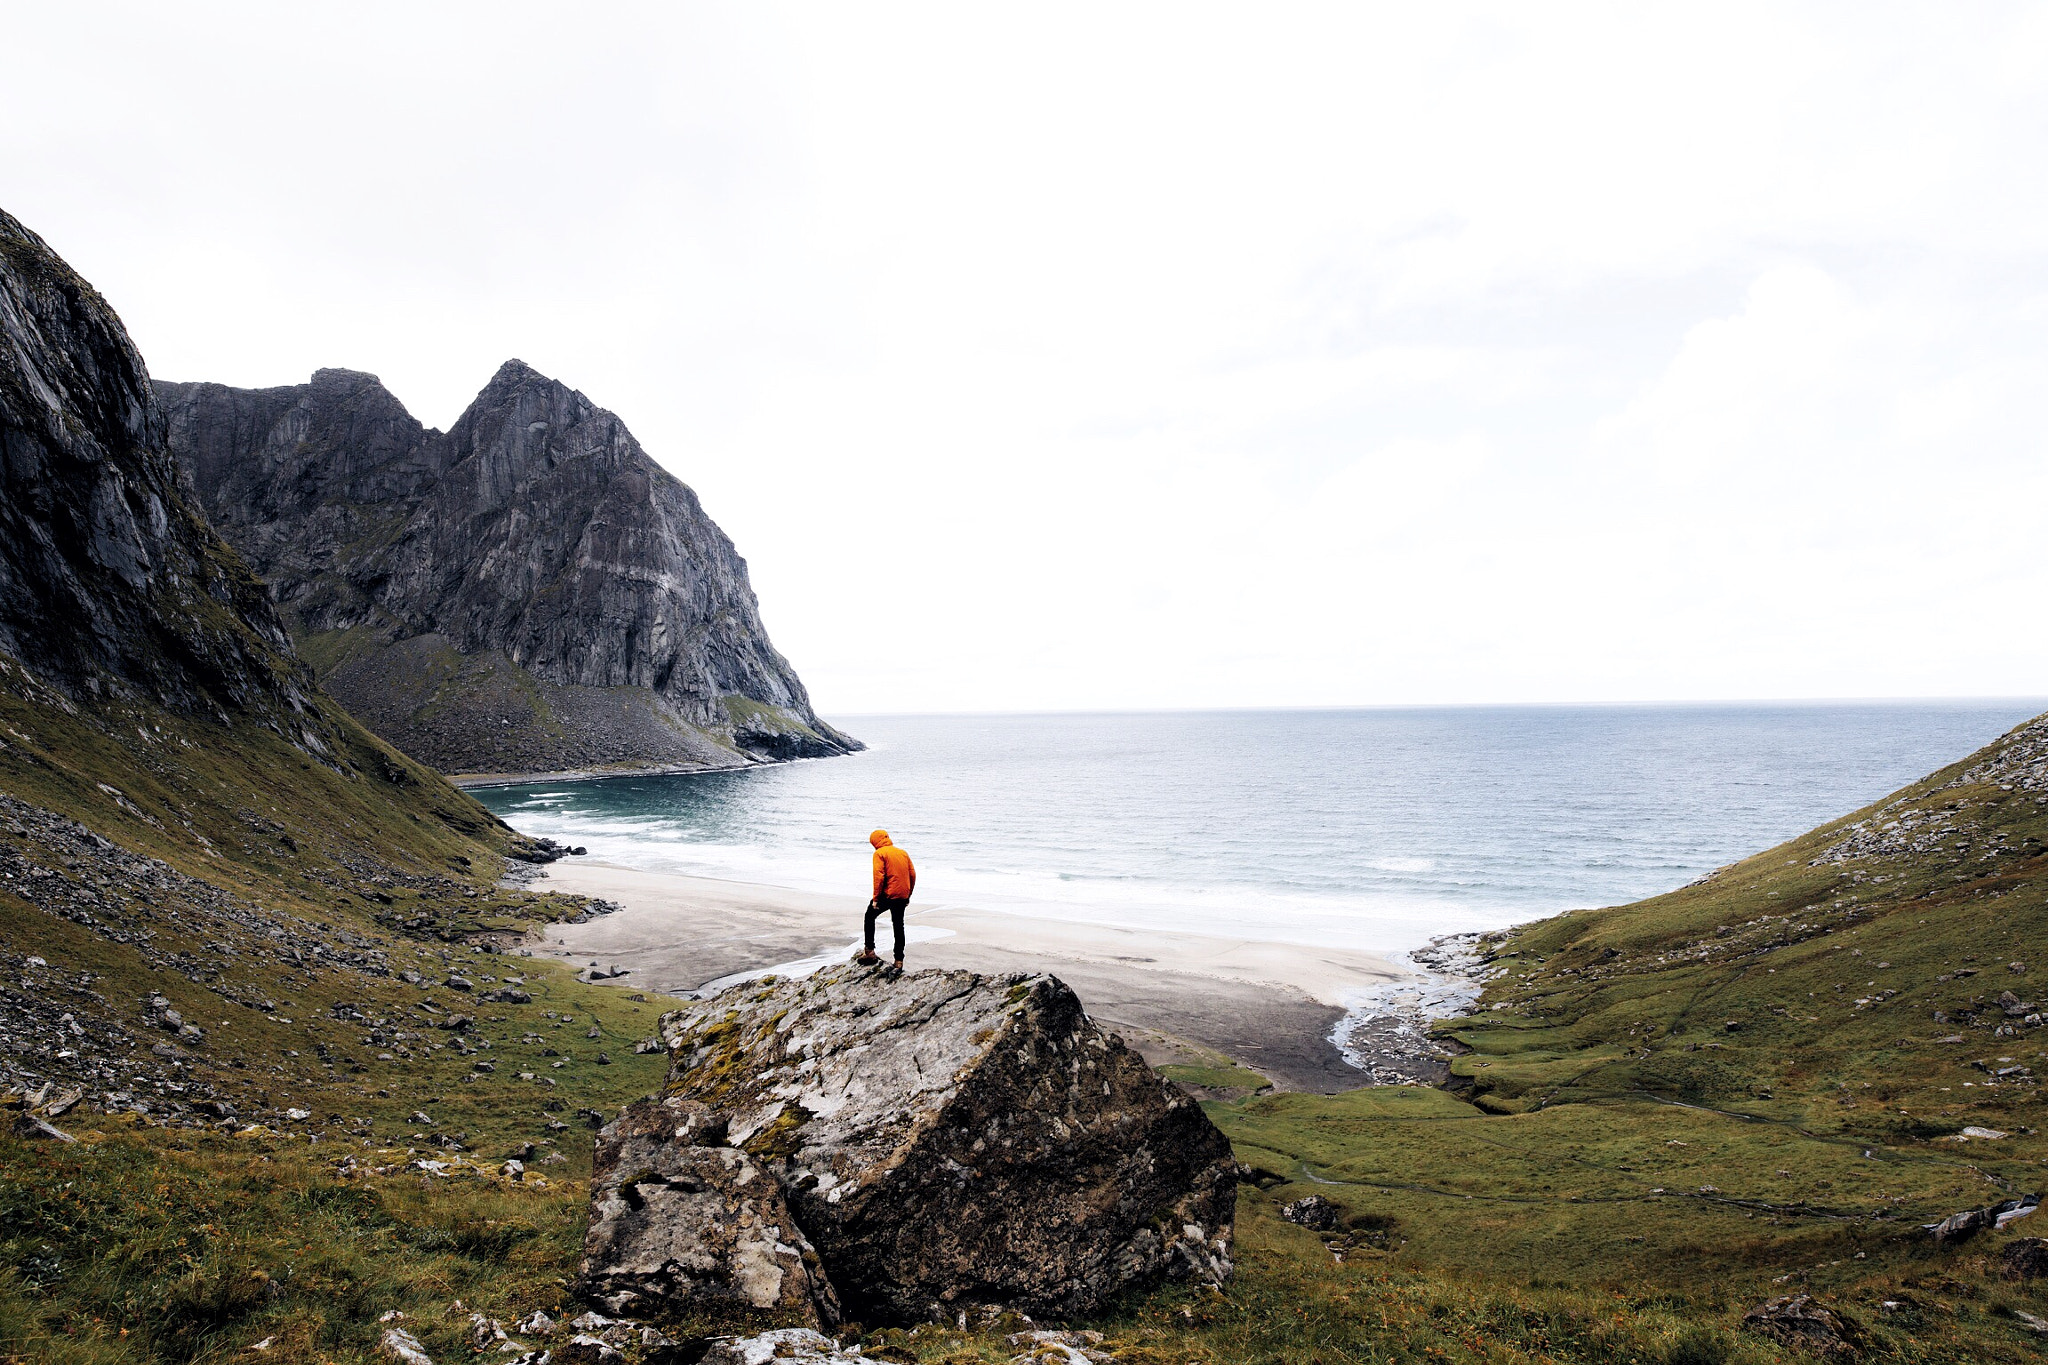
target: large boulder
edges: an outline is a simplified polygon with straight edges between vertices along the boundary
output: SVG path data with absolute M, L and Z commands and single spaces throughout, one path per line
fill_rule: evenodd
M 838 1304 L 813 1248 L 793 1222 L 776 1180 L 744 1151 L 722 1144 L 725 1125 L 702 1106 L 678 1099 L 650 1098 L 629 1106 L 599 1135 L 594 1160 L 591 1213 L 581 1271 L 580 1290 L 615 1314 L 656 1317 L 684 1304 L 762 1310 L 784 1319 L 826 1325 L 838 1321 Z
M 848 964 L 799 981 L 733 989 L 664 1017 L 661 1034 L 672 1059 L 665 1100 L 689 1102 L 694 1136 L 671 1138 L 672 1146 L 703 1142 L 722 1124 L 725 1141 L 771 1175 L 849 1317 L 866 1322 L 928 1320 L 989 1303 L 1053 1318 L 1086 1313 L 1124 1288 L 1174 1277 L 1216 1283 L 1228 1275 L 1236 1176 L 1229 1144 L 1193 1100 L 1088 1019 L 1071 990 L 1052 976 L 924 972 L 896 976 Z M 612 1273 L 595 1242 L 584 1279 L 593 1286 Z M 630 1110 L 601 1142 L 637 1119 Z

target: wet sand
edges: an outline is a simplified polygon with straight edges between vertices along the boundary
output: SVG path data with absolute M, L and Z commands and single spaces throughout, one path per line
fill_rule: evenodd
M 1161 1047 L 1148 1036 L 1160 1033 L 1224 1053 L 1266 1074 L 1279 1088 L 1327 1093 L 1369 1083 L 1327 1040 L 1349 991 L 1411 976 L 1376 954 L 1177 933 L 1156 933 L 949 906 L 912 904 L 907 965 L 984 972 L 1050 972 L 1073 988 L 1093 1017 L 1109 1026 L 1130 1028 L 1129 1041 L 1149 1055 Z M 670 992 L 693 990 L 721 977 L 796 961 L 831 949 L 850 953 L 859 938 L 864 900 L 759 885 L 659 874 L 581 858 L 553 863 L 538 886 L 607 899 L 626 908 L 582 925 L 553 925 L 535 950 L 570 962 L 631 969 L 615 986 Z M 877 925 L 884 955 L 889 949 L 887 919 Z M 945 934 L 920 942 L 920 931 Z

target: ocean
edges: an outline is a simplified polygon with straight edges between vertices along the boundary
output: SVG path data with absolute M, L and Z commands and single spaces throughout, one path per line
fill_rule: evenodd
M 518 830 L 588 847 L 592 855 L 639 868 L 867 897 L 869 830 L 883 826 L 918 860 L 920 905 L 963 905 L 1051 918 L 1400 953 L 1441 934 L 1501 927 L 1567 909 L 1620 903 L 1659 893 L 1863 805 L 1962 756 L 2046 708 L 2044 701 L 1972 700 L 1899 703 L 1485 707 L 1023 715 L 873 716 L 833 721 L 871 746 L 864 754 L 733 772 L 481 788 L 476 795 Z

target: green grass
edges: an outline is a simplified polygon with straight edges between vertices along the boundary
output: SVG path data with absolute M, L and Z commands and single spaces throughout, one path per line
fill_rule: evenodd
M 1383 1233 L 1346 1256 L 1477 1304 L 1534 1295 L 1585 1309 L 1589 1292 L 1615 1296 L 1613 1357 L 1655 1359 L 1662 1311 L 1719 1334 L 1736 1328 L 1742 1308 L 1773 1295 L 1809 1290 L 1848 1310 L 1875 1333 L 1883 1359 L 2000 1359 L 2033 1341 L 2007 1313 L 2013 1307 L 2048 1317 L 2048 1286 L 2018 1287 L 1995 1276 L 1992 1257 L 2012 1236 L 2048 1234 L 2029 1220 L 1955 1248 L 1934 1248 L 1916 1229 L 1953 1212 L 2048 1186 L 2048 1146 L 2038 1085 L 1989 1076 L 2007 1065 L 2048 1073 L 2048 1031 L 2013 1020 L 1996 1003 L 2003 990 L 2031 1000 L 2048 960 L 2028 961 L 2048 939 L 2048 810 L 2020 783 L 1957 780 L 2013 737 L 1900 793 L 1680 891 L 1623 907 L 1559 916 L 1489 942 L 1497 975 L 1474 1015 L 1438 1027 L 1459 1050 L 1448 1093 L 1409 1087 L 1330 1096 L 1276 1095 L 1208 1107 L 1264 1188 L 1242 1194 L 1239 1215 L 1252 1227 L 1270 1206 L 1317 1192 Z M 1836 861 L 1824 856 L 1862 820 L 1875 829 L 1909 811 L 1933 812 L 1957 831 L 1914 850 Z M 1583 1334 L 1557 1346 L 1559 1358 L 1601 1358 Z M 1966 1124 L 2006 1131 L 2005 1140 L 1954 1142 Z M 1497 1342 L 1447 1357 L 1487 1359 Z
M 1240 1091 L 1255 1092 L 1271 1088 L 1271 1083 L 1263 1074 L 1240 1064 L 1227 1062 L 1223 1065 L 1168 1064 L 1158 1068 L 1159 1073 L 1181 1085 L 1207 1091 Z
M 564 1283 L 584 1222 L 582 1184 L 568 1180 L 530 1187 L 502 1179 L 401 1176 L 342 1181 L 334 1173 L 339 1144 L 120 1132 L 73 1146 L 27 1145 L 0 1138 L 0 1245 L 14 1271 L 0 1286 L 0 1343 L 16 1357 L 61 1362 L 186 1361 L 243 1357 L 258 1341 L 272 1341 L 266 1358 L 289 1361 L 371 1358 L 383 1313 L 398 1310 L 438 1360 L 468 1359 L 467 1316 L 448 1311 L 454 1300 L 507 1322 L 538 1307 L 559 1314 L 567 1305 Z
M 1206 1106 L 1255 1176 L 1240 1190 L 1236 1274 L 1222 1294 L 1170 1286 L 1117 1305 L 1094 1322 L 1126 1365 L 1172 1362 L 1619 1362 L 1753 1365 L 1796 1358 L 1738 1329 L 1743 1309 L 1768 1296 L 1811 1290 L 1864 1323 L 1878 1360 L 1956 1362 L 2013 1358 L 2036 1348 L 2011 1313 L 2048 1314 L 2048 1290 L 1997 1278 L 1996 1251 L 2031 1224 L 1944 1250 L 1912 1236 L 1916 1223 L 2048 1183 L 2035 1086 L 1990 1080 L 1983 1066 L 2038 1065 L 2043 1031 L 1999 1037 L 1996 995 L 2048 973 L 2027 957 L 2048 935 L 2048 813 L 1994 783 L 1933 792 L 1960 767 L 1904 794 L 1888 811 L 1960 800 L 1971 846 L 1815 866 L 1845 820 L 1666 897 L 1542 922 L 1489 944 L 1500 972 L 1476 1013 L 1441 1030 L 1462 1048 L 1449 1090 L 1380 1087 L 1330 1097 L 1269 1093 Z M 153 968 L 138 952 L 0 891 L 0 936 L 99 977 L 93 988 L 116 1006 L 162 988 L 210 1035 L 192 1048 L 192 1071 L 249 1112 L 295 1104 L 313 1117 L 240 1135 L 77 1113 L 78 1146 L 0 1141 L 0 1358 L 84 1362 L 369 1361 L 383 1313 L 398 1310 L 440 1363 L 475 1361 L 456 1300 L 508 1323 L 535 1308 L 567 1313 L 584 1220 L 591 1131 L 577 1110 L 602 1111 L 660 1085 L 666 1058 L 632 1051 L 668 1001 L 582 984 L 547 960 L 470 952 L 470 939 L 547 921 L 571 906 L 497 885 L 498 859 L 517 839 L 474 803 L 321 703 L 310 720 L 331 750 L 323 761 L 273 733 L 120 705 L 70 712 L 15 677 L 0 680 L 0 787 L 308 929 L 374 939 L 399 971 L 525 977 L 530 1005 L 474 1005 L 468 1055 L 419 1008 L 453 992 L 238 951 L 197 982 Z M 1007 1361 L 999 1331 L 871 1332 L 878 1359 Z M 131 907 L 156 951 L 201 961 L 220 932 L 173 906 Z M 1265 1078 L 1227 1057 L 1193 1055 L 1166 1072 L 1217 1094 L 1258 1088 Z M 1313 1192 L 1338 1205 L 1345 1226 L 1327 1239 L 1279 1219 L 1280 1206 Z M 522 1144 L 555 1140 L 564 1159 L 519 1185 L 488 1172 Z M 449 1179 L 404 1169 L 409 1154 L 442 1160 L 447 1138 L 466 1149 Z M 382 1062 L 370 1029 L 417 1033 L 404 1057 Z M 1965 1123 L 2007 1130 L 2002 1142 L 1951 1141 Z M 344 1155 L 386 1174 L 342 1175 Z
M 559 1306 L 581 1237 L 591 1147 L 580 1109 L 604 1111 L 658 1086 L 666 1059 L 633 1051 L 672 1000 L 584 985 L 547 960 L 471 951 L 481 932 L 550 922 L 575 903 L 498 885 L 504 852 L 524 842 L 465 795 L 376 740 L 323 699 L 302 722 L 326 738 L 322 758 L 253 723 L 231 727 L 127 702 L 89 709 L 63 703 L 16 670 L 0 676 L 0 792 L 80 821 L 94 832 L 222 890 L 298 933 L 369 940 L 389 957 L 392 977 L 278 956 L 256 935 L 170 893 L 104 894 L 94 913 L 131 936 L 123 943 L 0 889 L 0 942 L 92 978 L 98 1006 L 144 1038 L 140 999 L 161 990 L 208 1036 L 185 1044 L 188 1083 L 203 1083 L 247 1116 L 298 1106 L 310 1118 L 231 1133 L 152 1126 L 133 1115 L 77 1112 L 60 1121 L 87 1137 L 75 1147 L 0 1141 L 0 1350 L 8 1359 L 141 1361 L 226 1358 L 269 1336 L 274 1359 L 366 1359 L 376 1314 L 394 1306 L 422 1319 L 423 1339 L 448 1338 L 447 1301 Z M 558 1144 L 564 1163 L 535 1166 L 536 1185 L 415 1175 L 343 1182 L 332 1173 L 339 1156 L 403 1164 L 407 1148 L 438 1160 L 447 1139 L 492 1167 L 524 1143 Z M 452 969 L 473 977 L 523 975 L 531 1004 L 481 1003 L 440 984 Z M 477 1022 L 459 1035 L 433 1026 L 453 1010 Z M 151 964 L 168 959 L 195 964 L 191 978 Z M 410 969 L 434 984 L 424 991 L 395 975 Z M 363 1042 L 377 1026 L 406 1044 Z M 32 858 L 48 858 L 45 844 L 21 842 Z

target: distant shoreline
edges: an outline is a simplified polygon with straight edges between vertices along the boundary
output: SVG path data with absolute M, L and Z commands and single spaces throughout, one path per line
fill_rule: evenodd
M 913 907 L 910 923 L 948 936 L 909 945 L 907 965 L 983 972 L 1049 972 L 1072 986 L 1094 1018 L 1129 1030 L 1132 1045 L 1170 1060 L 1175 1039 L 1220 1052 L 1266 1074 L 1281 1089 L 1329 1093 L 1371 1083 L 1371 1076 L 1348 1063 L 1329 1037 L 1354 993 L 1418 977 L 1380 953 L 1171 932 L 1153 932 L 938 904 Z M 850 955 L 860 936 L 863 901 L 859 894 L 829 895 L 772 886 L 652 872 L 588 858 L 549 864 L 540 886 L 612 900 L 625 908 L 580 925 L 558 924 L 546 929 L 533 951 L 572 962 L 627 967 L 613 986 L 678 993 L 726 976 L 798 962 L 836 949 Z
M 638 777 L 705 774 L 744 771 L 807 760 L 789 759 L 714 765 L 671 764 L 619 769 L 596 769 L 535 773 L 493 773 L 444 775 L 445 780 L 455 787 L 465 790 L 532 785 L 544 783 L 590 781 Z

